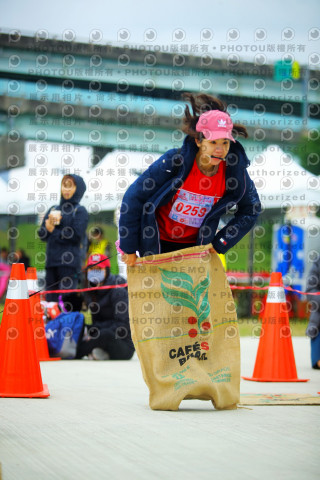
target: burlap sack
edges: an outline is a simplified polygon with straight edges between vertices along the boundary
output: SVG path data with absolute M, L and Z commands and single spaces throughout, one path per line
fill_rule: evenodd
M 210 245 L 180 250 L 176 252 L 141 258 L 135 266 L 128 268 L 129 313 L 132 337 L 140 362 L 144 379 L 150 391 L 149 403 L 152 409 L 165 410 L 178 410 L 180 403 L 183 399 L 211 400 L 216 409 L 235 408 L 240 399 L 240 359 L 239 336 L 235 307 L 231 291 L 221 261 L 216 253 L 209 253 Z

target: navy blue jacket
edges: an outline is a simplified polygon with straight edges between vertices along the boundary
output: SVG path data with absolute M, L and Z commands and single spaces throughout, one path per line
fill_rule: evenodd
M 121 208 L 119 225 L 120 247 L 124 252 L 129 254 L 137 251 L 143 256 L 161 253 L 159 231 L 155 213 L 157 208 L 168 203 L 180 188 L 190 172 L 194 163 L 198 148 L 193 138 L 187 135 L 181 149 L 172 149 L 168 151 L 149 167 L 129 188 L 124 196 Z M 205 245 L 211 243 L 218 253 L 225 253 L 232 247 L 253 227 L 261 210 L 260 200 L 255 187 L 246 170 L 250 163 L 242 145 L 238 141 L 235 143 L 231 142 L 230 150 L 226 158 L 226 191 L 224 195 L 212 208 L 206 215 L 198 233 L 196 245 Z M 236 205 L 236 210 L 233 217 L 226 226 L 216 233 L 221 216 L 225 214 Z
M 72 174 L 71 176 L 74 180 L 76 184 L 76 190 L 71 199 L 66 200 L 61 196 L 59 205 L 51 207 L 46 213 L 38 233 L 39 238 L 43 241 L 47 242 L 46 256 L 46 267 L 50 267 L 65 266 L 74 268 L 76 270 L 80 270 L 81 266 L 80 249 L 80 243 L 86 231 L 89 216 L 87 210 L 82 206 L 79 203 L 86 190 L 86 186 L 84 180 L 80 176 Z M 55 227 L 51 234 L 45 227 L 45 222 L 49 215 L 51 209 L 61 210 L 62 217 L 60 224 Z
M 89 291 L 85 296 L 85 301 L 89 307 L 91 303 L 91 308 L 92 325 L 105 330 L 109 330 L 116 338 L 120 338 L 128 343 L 133 348 L 129 323 L 128 302 L 128 295 L 127 288 L 120 288 Z M 118 285 L 127 283 L 125 279 L 119 275 L 110 274 L 103 283 L 103 286 L 112 285 Z

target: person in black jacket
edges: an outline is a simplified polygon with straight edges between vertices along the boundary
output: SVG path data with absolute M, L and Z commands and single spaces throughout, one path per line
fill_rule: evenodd
M 41 240 L 47 243 L 46 254 L 46 290 L 65 290 L 77 288 L 81 269 L 81 242 L 84 238 L 88 223 L 88 213 L 84 206 L 78 204 L 86 191 L 86 186 L 84 180 L 80 176 L 73 174 L 69 174 L 62 177 L 61 188 L 61 195 L 60 204 L 52 207 L 46 212 L 40 228 L 38 231 L 38 235 Z M 58 301 L 58 294 L 47 294 L 47 301 Z
M 16 251 L 17 263 L 23 263 L 25 266 L 25 270 L 27 270 L 30 266 L 30 258 L 23 249 L 19 249 Z
M 77 358 L 81 358 L 87 356 L 95 360 L 127 360 L 131 359 L 134 353 L 134 347 L 132 342 L 129 323 L 128 306 L 128 295 L 126 286 L 121 288 L 120 285 L 126 285 L 125 279 L 118 275 L 114 275 L 110 273 L 110 261 L 105 255 L 99 254 L 92 254 L 89 258 L 87 264 L 87 282 L 90 287 L 104 287 L 108 286 L 116 288 L 91 290 L 85 297 L 85 301 L 91 313 L 92 324 L 85 329 L 87 332 L 78 346 L 77 354 Z
M 311 360 L 312 368 L 316 369 L 320 369 L 320 295 L 308 295 L 309 307 L 310 313 L 309 322 L 306 331 L 306 335 L 311 338 Z M 307 280 L 307 286 L 306 291 L 309 293 L 313 293 L 320 292 L 320 255 L 318 258 L 313 264 L 308 275 Z
M 261 210 L 260 200 L 253 182 L 250 178 L 246 169 L 250 164 L 242 144 L 236 140 L 237 135 L 248 136 L 246 129 L 243 125 L 233 123 L 226 110 L 225 104 L 217 98 L 204 94 L 185 94 L 185 98 L 191 103 L 193 112 L 186 106 L 183 130 L 187 135 L 181 148 L 169 150 L 149 167 L 126 191 L 121 207 L 119 227 L 120 249 L 124 252 L 123 261 L 131 267 L 135 264 L 137 257 L 136 252 L 143 256 L 165 253 L 197 245 L 206 245 L 211 243 L 217 253 L 224 254 L 238 242 L 254 225 Z M 233 218 L 222 229 L 218 230 L 220 218 L 235 206 Z

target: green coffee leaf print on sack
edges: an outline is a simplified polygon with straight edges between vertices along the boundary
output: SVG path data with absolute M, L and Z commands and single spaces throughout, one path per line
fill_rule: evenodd
M 204 333 L 201 327 L 202 322 L 210 315 L 210 304 L 208 300 L 208 290 L 210 283 L 209 275 L 195 286 L 193 284 L 193 280 L 191 276 L 182 272 L 173 272 L 166 270 L 160 268 L 161 276 L 162 280 L 161 287 L 163 297 L 169 304 L 183 306 L 191 309 L 195 313 L 200 333 Z

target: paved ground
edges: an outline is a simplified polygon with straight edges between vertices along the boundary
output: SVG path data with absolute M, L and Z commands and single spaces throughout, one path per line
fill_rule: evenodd
M 51 395 L 49 399 L 0 399 L 0 451 L 3 480 L 81 480 L 128 479 L 135 480 L 170 479 L 178 480 L 199 479 L 234 480 L 279 479 L 319 479 L 319 406 L 270 406 L 245 408 L 234 411 L 214 411 L 211 402 L 191 401 L 183 402 L 179 412 L 155 412 L 148 408 L 148 391 L 142 379 L 138 360 L 135 356 L 131 362 L 62 361 L 41 363 L 43 381 L 48 384 Z M 308 383 L 259 383 L 242 381 L 241 393 L 308 393 L 315 396 L 320 389 L 320 371 L 311 370 L 309 339 L 297 336 L 293 341 L 299 378 L 311 378 Z M 258 340 L 245 336 L 241 341 L 243 375 L 252 375 Z

